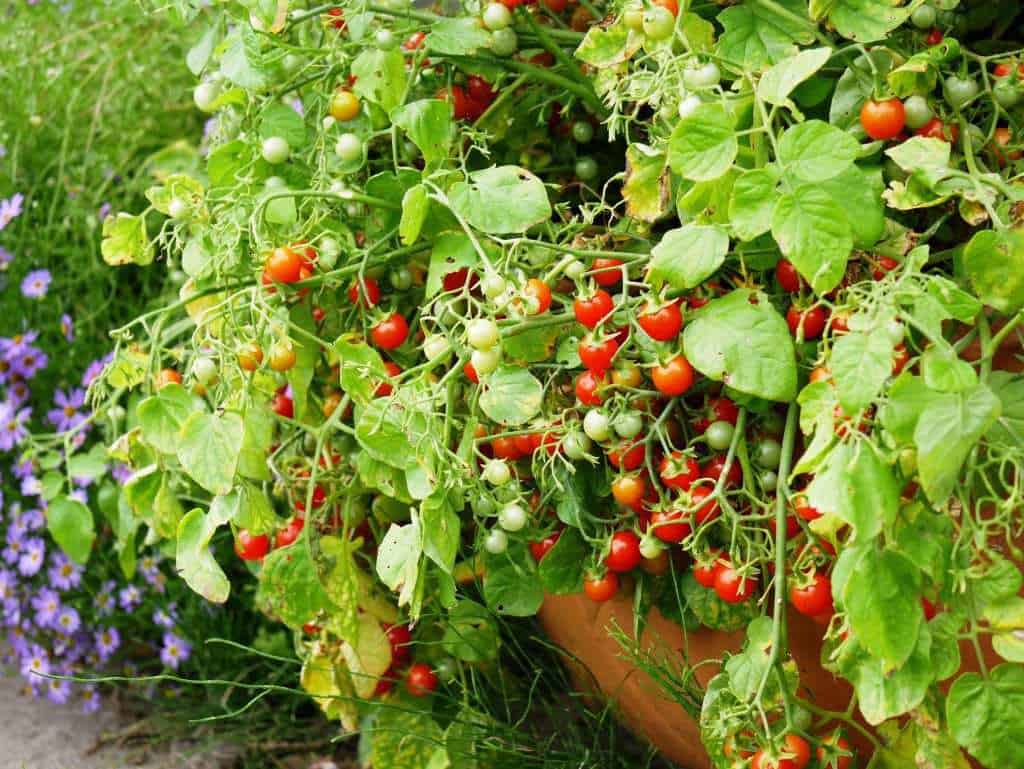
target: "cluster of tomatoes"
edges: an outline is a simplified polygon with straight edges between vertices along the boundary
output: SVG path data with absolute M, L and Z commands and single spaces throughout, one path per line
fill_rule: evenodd
M 804 769 L 810 763 L 812 754 L 811 744 L 802 735 L 790 733 L 783 736 L 778 746 L 774 748 L 758 747 L 754 749 L 748 749 L 745 745 L 753 740 L 748 732 L 725 741 L 724 751 L 727 758 L 735 757 L 748 762 L 751 769 Z M 817 738 L 818 747 L 814 751 L 818 766 L 822 769 L 850 769 L 853 763 L 854 755 L 851 745 L 843 735 L 837 731 Z

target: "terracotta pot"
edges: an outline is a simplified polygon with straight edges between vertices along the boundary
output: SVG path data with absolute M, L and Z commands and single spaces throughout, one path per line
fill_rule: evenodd
M 687 769 L 708 769 L 712 764 L 701 743 L 698 725 L 680 705 L 666 699 L 652 679 L 625 660 L 619 645 L 606 631 L 613 622 L 628 633 L 633 626 L 632 596 L 622 590 L 613 600 L 599 605 L 582 595 L 547 597 L 539 617 L 548 636 L 577 661 L 570 665 L 577 684 L 585 689 L 598 690 L 617 704 L 622 720 L 631 730 L 649 740 L 662 754 Z M 808 618 L 790 610 L 788 621 L 790 649 L 801 673 L 802 695 L 826 709 L 844 711 L 852 693 L 850 685 L 823 669 L 820 663 L 821 641 L 824 629 Z M 743 632 L 728 633 L 706 629 L 688 633 L 653 610 L 641 641 L 643 648 L 671 655 L 677 663 L 685 657 L 690 664 L 721 659 L 724 653 L 738 651 L 743 639 Z M 1012 334 L 994 358 L 994 368 L 1020 372 L 1024 365 L 1017 357 L 1022 352 Z M 961 645 L 962 671 L 977 670 L 975 654 L 966 640 Z M 718 665 L 704 665 L 697 670 L 696 677 L 703 686 L 720 670 Z M 869 746 L 854 733 L 848 735 L 861 755 L 869 754 Z M 983 642 L 986 664 L 991 666 L 1003 661 Z M 969 359 L 978 357 L 978 345 L 969 345 L 963 356 Z M 1016 543 L 1024 548 L 1024 537 Z

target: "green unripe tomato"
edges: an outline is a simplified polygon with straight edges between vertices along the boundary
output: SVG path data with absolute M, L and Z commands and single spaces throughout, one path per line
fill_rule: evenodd
M 675 25 L 675 18 L 669 10 L 661 6 L 652 6 L 644 12 L 642 20 L 642 28 L 645 35 L 652 40 L 656 41 L 665 40 L 673 34 Z
M 639 546 L 640 553 L 644 559 L 651 560 L 658 558 L 665 549 L 665 545 L 655 537 L 648 535 L 644 535 L 641 539 Z
M 598 176 L 598 167 L 597 163 L 592 157 L 584 156 L 577 160 L 575 166 L 575 174 L 577 178 L 584 182 L 592 180 Z
M 422 347 L 425 357 L 430 361 L 436 360 L 447 354 L 450 350 L 450 346 L 447 339 L 442 334 L 435 334 L 427 337 L 424 341 Z
M 403 266 L 392 270 L 389 274 L 389 281 L 392 287 L 398 291 L 403 291 L 407 290 L 411 287 L 413 278 L 409 269 Z
M 568 263 L 564 269 L 564 273 L 566 277 L 574 281 L 582 278 L 587 271 L 585 263 L 575 259 Z
M 574 140 L 578 143 L 585 144 L 591 141 L 594 135 L 594 129 L 592 123 L 582 120 L 575 122 L 572 126 L 572 135 Z
M 495 273 L 489 273 L 483 278 L 482 285 L 482 291 L 487 298 L 492 300 L 502 295 L 506 290 L 507 286 L 507 282 L 502 276 Z
M 519 503 L 513 502 L 505 505 L 501 508 L 498 514 L 498 522 L 500 527 L 508 532 L 517 532 L 523 529 L 526 525 L 528 518 L 526 510 Z
M 494 54 L 500 57 L 505 57 L 510 56 L 518 50 L 518 39 L 514 30 L 510 26 L 502 29 L 497 30 L 492 33 L 492 40 L 491 49 Z
M 936 18 L 936 8 L 926 4 L 917 7 L 910 16 L 910 20 L 914 27 L 921 29 L 930 29 L 935 26 Z
M 576 461 L 584 459 L 591 446 L 591 441 L 585 434 L 574 430 L 565 435 L 562 441 L 562 448 L 567 458 Z
M 934 115 L 933 111 L 927 100 L 924 96 L 915 94 L 908 97 L 904 102 L 904 109 L 906 125 L 911 129 L 916 130 L 924 126 L 931 120 Z
M 339 136 L 335 146 L 335 153 L 341 160 L 347 163 L 356 161 L 362 158 L 363 154 L 363 142 L 356 134 L 348 132 Z
M 513 19 L 510 9 L 500 2 L 494 2 L 488 4 L 484 10 L 482 19 L 485 28 L 493 32 L 507 28 L 511 26 Z
M 197 85 L 193 92 L 193 99 L 197 108 L 204 112 L 210 113 L 215 109 L 214 104 L 219 97 L 221 92 L 220 86 L 214 83 L 208 82 L 204 82 Z
M 497 528 L 490 530 L 484 540 L 484 547 L 487 552 L 496 555 L 502 554 L 507 550 L 508 544 L 508 537 L 504 530 Z
M 772 439 L 766 439 L 760 443 L 757 448 L 755 460 L 758 464 L 765 468 L 774 469 L 778 467 L 781 459 L 781 443 Z
M 696 90 L 709 88 L 718 84 L 721 79 L 721 73 L 718 66 L 713 62 L 709 62 L 699 67 L 686 69 L 683 71 L 683 82 L 687 89 Z
M 630 411 L 622 413 L 616 416 L 613 422 L 613 427 L 616 433 L 621 437 L 625 439 L 631 439 L 639 435 L 643 428 L 643 421 L 642 417 L 639 413 Z
M 471 356 L 471 362 L 478 375 L 485 375 L 493 372 L 499 366 L 501 358 L 501 352 L 498 346 L 484 350 L 474 350 Z
M 604 412 L 595 409 L 590 411 L 585 415 L 583 423 L 584 433 L 593 440 L 599 442 L 607 440 L 611 434 L 610 420 Z
M 636 32 L 644 32 L 644 10 L 640 6 L 635 6 L 625 10 L 623 14 L 623 21 L 628 28 Z
M 1017 105 L 1021 100 L 1022 92 L 1018 83 L 1014 82 L 1014 78 L 1006 77 L 997 81 L 993 87 L 993 95 L 998 104 L 1005 109 L 1011 108 Z
M 183 200 L 177 197 L 173 197 L 168 204 L 168 216 L 173 219 L 182 219 L 188 214 L 189 208 L 187 203 Z
M 264 185 L 267 190 L 284 189 L 288 186 L 286 180 L 279 176 L 270 176 L 265 180 Z
M 724 420 L 720 420 L 711 423 L 706 430 L 704 436 L 706 441 L 710 448 L 717 451 L 727 450 L 731 444 L 734 432 L 734 428 L 732 424 Z
M 335 267 L 341 250 L 340 245 L 337 240 L 331 237 L 325 237 L 318 243 L 318 251 L 317 266 L 323 270 L 330 270 Z
M 218 370 L 216 364 L 210 357 L 204 356 L 200 356 L 193 361 L 191 369 L 193 375 L 197 381 L 204 385 L 209 385 L 216 379 Z
M 776 472 L 772 470 L 765 470 L 760 473 L 759 479 L 762 487 L 765 491 L 773 491 L 777 488 L 778 482 L 778 476 Z
M 499 330 L 496 324 L 492 320 L 485 318 L 479 318 L 471 321 L 467 326 L 467 340 L 470 346 L 478 350 L 488 349 L 493 347 L 498 343 L 500 336 Z
M 948 104 L 956 110 L 959 110 L 976 96 L 979 90 L 978 82 L 974 78 L 951 75 L 945 79 L 943 86 L 944 96 Z
M 501 486 L 507 483 L 511 478 L 511 471 L 507 463 L 503 460 L 497 459 L 493 459 L 488 461 L 484 467 L 482 475 L 484 480 L 494 486 Z
M 453 682 L 458 675 L 458 664 L 455 659 L 446 656 L 435 662 L 433 666 L 434 672 L 442 683 L 449 684 Z M 808 726 L 803 729 L 806 731 Z
M 701 99 L 696 94 L 689 94 L 679 103 L 678 110 L 679 119 L 685 119 L 694 113 L 694 112 L 702 103 Z
M 264 140 L 262 144 L 261 151 L 262 156 L 265 161 L 274 165 L 282 163 L 286 161 L 290 155 L 290 147 L 287 141 L 283 137 L 273 136 Z

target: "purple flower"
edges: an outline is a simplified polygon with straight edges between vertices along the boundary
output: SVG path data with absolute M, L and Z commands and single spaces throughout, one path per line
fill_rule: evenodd
M 24 532 L 19 530 L 18 527 L 9 527 L 6 533 L 5 543 L 5 547 L 2 554 L 5 561 L 9 564 L 15 565 L 23 552 L 24 546 Z
M 24 297 L 38 299 L 46 296 L 52 279 L 51 273 L 45 269 L 39 269 L 31 272 L 26 275 L 21 284 L 21 291 Z
M 169 630 L 173 629 L 175 624 L 175 618 L 168 612 L 158 607 L 154 612 L 152 619 L 154 624 Z
M 31 680 L 36 676 L 49 674 L 52 670 L 48 652 L 41 646 L 37 644 L 33 644 L 29 650 L 29 653 L 23 657 L 21 668 L 21 674 L 27 679 Z
M 3 624 L 9 627 L 17 626 L 22 618 L 21 604 L 15 596 L 4 600 L 2 606 Z
M 82 711 L 86 714 L 91 714 L 97 712 L 101 706 L 101 699 L 98 687 L 94 684 L 87 684 L 84 688 L 81 694 L 82 698 Z
M 31 508 L 21 513 L 18 519 L 19 523 L 23 526 L 26 532 L 37 530 L 43 527 L 45 523 L 45 518 L 42 511 L 36 508 Z
M 111 476 L 118 484 L 123 486 L 128 480 L 132 476 L 133 472 L 127 464 L 121 463 L 116 463 L 111 469 Z
M 142 597 L 141 592 L 137 586 L 133 585 L 128 585 L 119 592 L 119 604 L 124 611 L 133 611 L 141 602 Z
M 290 103 L 290 105 L 295 112 L 300 116 L 304 116 L 305 114 L 304 106 L 302 100 L 298 98 L 294 98 Z
M 34 471 L 34 467 L 31 460 L 24 460 L 14 465 L 12 472 L 15 477 L 21 479 L 33 473 Z
M 56 552 L 51 558 L 51 565 L 47 573 L 51 584 L 61 590 L 68 590 L 78 586 L 81 582 L 83 568 L 73 563 L 63 552 Z
M 48 364 L 48 357 L 45 352 L 38 348 L 30 347 L 16 357 L 9 360 L 11 367 L 11 372 L 27 380 L 31 379 L 42 369 Z
M 58 615 L 56 623 L 57 629 L 65 634 L 70 635 L 77 631 L 81 625 L 80 615 L 73 607 L 65 607 Z
M 117 628 L 109 627 L 95 633 L 95 645 L 101 660 L 105 662 L 120 647 L 120 637 Z
M 38 592 L 31 600 L 31 605 L 35 612 L 35 623 L 42 628 L 53 628 L 62 607 L 59 594 L 51 588 L 43 587 Z
M 58 704 L 65 704 L 71 696 L 71 682 L 66 680 L 50 679 L 46 685 L 46 698 L 51 702 Z
M 184 640 L 169 632 L 164 634 L 163 639 L 163 644 L 160 656 L 164 665 L 172 669 L 177 670 L 181 662 L 187 660 L 191 652 L 191 646 Z
M 61 331 L 64 336 L 66 341 L 70 343 L 70 342 L 74 341 L 75 336 L 74 333 L 74 323 L 71 315 L 65 313 L 61 315 L 60 324 Z
M 32 395 L 27 383 L 23 379 L 17 378 L 10 383 L 7 390 L 8 400 L 14 408 L 19 408 L 27 403 Z
M 115 582 L 111 580 L 105 583 L 94 599 L 94 605 L 98 616 L 107 616 L 111 615 L 116 607 L 116 603 L 114 597 Z
M 0 353 L 5 359 L 12 360 L 31 348 L 33 344 L 39 336 L 38 332 L 34 330 L 30 330 L 21 334 L 17 334 L 8 338 L 4 337 L 0 338 Z
M 9 451 L 21 442 L 29 434 L 26 425 L 31 415 L 31 408 L 18 408 L 9 402 L 0 402 L 0 451 Z
M 24 576 L 33 576 L 39 572 L 43 565 L 45 558 L 45 542 L 40 538 L 33 538 L 25 541 L 22 552 L 18 561 L 18 572 Z
M 5 271 L 14 259 L 14 254 L 8 250 L 1 246 L 0 247 L 0 271 Z
M 108 202 L 104 202 L 98 210 L 98 218 L 100 222 L 106 219 L 109 215 L 112 209 L 112 205 Z
M 16 597 L 16 589 L 18 585 L 18 580 L 16 574 L 11 570 L 4 568 L 0 568 L 0 600 L 9 600 Z
M 82 383 L 82 387 L 89 387 L 96 378 L 101 375 L 105 367 L 113 358 L 113 353 L 110 353 L 90 363 L 83 374 Z
M 41 481 L 36 476 L 32 475 L 22 479 L 20 486 L 20 489 L 22 496 L 29 497 L 35 496 L 36 497 L 41 496 L 43 490 Z
M 54 402 L 57 408 L 51 409 L 47 415 L 48 420 L 56 427 L 57 432 L 66 432 L 72 430 L 85 420 L 86 415 L 79 410 L 85 405 L 86 393 L 83 388 L 76 388 L 66 392 L 59 389 L 54 392 Z
M 20 193 L 15 193 L 11 198 L 4 200 L 0 200 L 0 232 L 15 218 L 22 213 L 23 209 L 24 196 Z

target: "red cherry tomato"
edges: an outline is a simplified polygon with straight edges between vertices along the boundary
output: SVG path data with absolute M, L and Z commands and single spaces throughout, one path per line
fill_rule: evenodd
M 896 260 L 887 256 L 880 256 L 877 260 L 872 273 L 873 278 L 877 281 L 883 279 L 885 275 L 900 267 L 900 263 Z
M 581 361 L 588 370 L 596 374 L 602 374 L 610 368 L 614 357 L 619 347 L 618 342 L 612 337 L 606 338 L 600 341 L 596 340 L 592 335 L 586 335 L 578 346 L 578 353 Z
M 940 44 L 944 38 L 943 32 L 937 28 L 932 28 L 925 38 L 925 43 L 930 46 L 934 46 Z
M 537 278 L 531 278 L 527 280 L 523 290 L 523 295 L 532 298 L 537 305 L 527 314 L 534 315 L 542 314 L 548 310 L 551 304 L 551 290 L 549 286 L 541 280 Z
M 475 111 L 475 103 L 460 85 L 453 85 L 448 88 L 441 89 L 437 92 L 436 97 L 441 100 L 448 102 L 452 105 L 453 117 L 457 120 L 463 120 L 472 119 Z
M 426 36 L 426 32 L 422 31 L 416 31 L 409 36 L 402 44 L 402 48 L 407 51 L 413 51 L 419 49 L 422 45 Z
M 360 290 L 359 281 L 355 281 L 347 290 L 347 297 L 352 304 L 358 304 L 363 307 L 373 307 L 377 305 L 380 299 L 381 293 L 379 285 L 373 278 L 364 278 L 362 281 L 362 287 Z
M 649 521 L 650 526 L 649 531 L 657 538 L 668 543 L 679 543 L 686 539 L 692 532 L 692 527 L 689 522 L 689 517 L 683 510 L 656 510 L 651 513 Z
M 375 391 L 375 397 L 386 397 L 392 394 L 393 390 L 393 386 L 389 381 L 385 380 L 379 384 Z M 388 378 L 393 378 L 399 375 L 402 370 L 398 365 L 391 361 L 385 361 L 384 365 Z
M 610 464 L 614 467 L 621 470 L 630 471 L 637 469 L 643 463 L 646 453 L 645 444 L 640 441 L 630 444 L 621 444 L 608 451 L 607 456 Z
M 304 255 L 289 246 L 283 246 L 273 250 L 266 260 L 265 265 L 265 272 L 275 282 L 287 284 L 297 282 L 303 279 L 303 272 L 309 266 Z
M 795 305 L 791 305 L 786 316 L 787 323 L 794 337 L 802 326 L 804 340 L 813 340 L 819 338 L 824 330 L 827 318 L 824 308 L 817 306 L 802 311 Z
M 590 599 L 596 602 L 604 602 L 610 600 L 617 593 L 619 585 L 619 580 L 617 576 L 614 572 L 610 571 L 600 578 L 592 576 L 584 580 L 584 592 Z
M 779 260 L 776 265 L 775 272 L 776 278 L 782 289 L 789 293 L 796 293 L 800 291 L 802 284 L 802 279 L 794 265 L 788 260 L 784 258 Z
M 695 512 L 695 518 L 698 525 L 702 525 L 707 522 L 716 518 L 720 515 L 721 510 L 717 498 L 707 502 L 697 508 Z M 706 485 L 694 488 L 690 493 L 691 499 L 694 504 L 699 504 L 703 502 L 713 493 L 712 488 Z
M 543 3 L 547 9 L 556 14 L 562 13 L 568 5 L 569 0 L 543 0 Z
M 285 547 L 295 542 L 301 533 L 304 527 L 304 518 L 300 516 L 295 516 L 283 527 L 276 533 L 275 540 L 275 547 L 280 548 Z
M 850 769 L 853 761 L 853 752 L 850 744 L 838 731 L 821 739 L 821 744 L 816 751 L 816 757 L 821 769 Z
M 496 437 L 490 443 L 493 454 L 496 458 L 514 461 L 517 460 L 523 456 L 514 437 Z
M 470 98 L 488 107 L 495 99 L 496 93 L 490 83 L 481 77 L 476 75 L 470 75 L 467 79 L 467 90 Z
M 633 531 L 621 531 L 613 534 L 610 543 L 610 550 L 605 559 L 605 564 L 612 572 L 623 573 L 631 571 L 641 564 L 642 558 L 639 539 Z
M 780 754 L 776 757 L 772 757 L 769 753 L 762 749 L 755 753 L 751 762 L 751 769 L 804 769 L 810 761 L 810 746 L 800 735 L 788 734 L 784 739 Z
M 294 404 L 292 399 L 285 391 L 281 390 L 274 394 L 271 404 L 272 410 L 281 417 L 292 419 L 294 414 Z
M 463 367 L 463 372 L 470 381 L 475 384 L 479 384 L 479 377 L 471 362 L 467 362 Z
M 270 542 L 269 538 L 266 534 L 254 535 L 250 534 L 247 529 L 239 529 L 235 538 L 235 551 L 239 558 L 248 561 L 257 561 L 262 559 L 269 552 L 270 546 Z
M 905 125 L 905 110 L 902 101 L 896 98 L 881 100 L 868 99 L 862 107 L 860 114 L 860 122 L 868 136 L 876 140 L 888 140 L 897 136 L 903 129 Z
M 940 139 L 947 142 L 957 142 L 959 134 L 959 127 L 955 124 L 945 124 L 938 118 L 934 117 L 915 132 L 917 136 Z
M 411 655 L 411 651 L 412 633 L 407 625 L 396 624 L 385 627 L 385 633 L 391 648 L 392 666 L 398 666 L 404 665 L 409 659 Z
M 700 476 L 700 466 L 694 457 L 684 455 L 680 452 L 675 452 L 671 455 L 663 457 L 659 466 L 659 476 L 663 484 L 668 488 L 688 490 L 691 486 Z
M 683 394 L 692 386 L 694 379 L 693 370 L 686 358 L 681 355 L 677 355 L 664 364 L 655 365 L 651 370 L 651 376 L 657 390 L 666 396 L 675 397 Z
M 605 378 L 603 372 L 596 373 L 588 370 L 582 373 L 577 377 L 575 385 L 575 393 L 578 399 L 582 404 L 594 406 L 599 405 L 602 401 L 602 397 L 598 390 L 604 385 Z
M 683 318 L 680 306 L 680 302 L 676 300 L 666 305 L 643 311 L 638 317 L 637 321 L 641 328 L 653 339 L 660 341 L 671 341 L 677 337 L 683 325 Z
M 643 477 L 639 475 L 621 475 L 614 480 L 611 485 L 611 489 L 613 496 L 618 503 L 628 507 L 632 507 L 642 500 L 646 491 L 646 483 Z
M 622 273 L 621 269 L 614 269 L 622 267 L 623 261 L 615 258 L 608 258 L 600 257 L 594 259 L 591 268 L 591 275 L 597 284 L 603 287 L 613 286 L 619 283 L 622 278 Z
M 154 379 L 154 389 L 160 390 L 171 384 L 182 384 L 182 378 L 179 372 L 172 368 L 164 368 L 159 371 Z
M 725 468 L 726 459 L 726 455 L 716 455 L 709 460 L 702 468 L 702 476 L 717 482 L 722 473 Z M 726 487 L 738 487 L 742 481 L 742 469 L 738 460 L 734 459 L 729 465 L 725 483 Z
M 416 697 L 424 697 L 436 690 L 438 683 L 438 678 L 430 666 L 424 663 L 415 663 L 409 669 L 406 676 L 406 688 L 409 694 Z
M 376 346 L 388 350 L 398 348 L 406 339 L 409 332 L 409 327 L 404 317 L 396 311 L 371 328 L 371 339 Z
M 720 557 L 721 551 L 717 549 L 713 549 L 708 553 L 708 557 L 699 561 L 694 563 L 693 572 L 694 576 L 698 583 L 704 587 L 709 588 L 713 588 L 717 571 L 724 564 Z
M 652 0 L 652 4 L 663 7 L 671 12 L 673 16 L 678 16 L 678 5 L 677 0 Z
M 598 289 L 594 294 L 588 297 L 579 297 L 574 300 L 573 308 L 576 320 L 589 329 L 595 328 L 601 321 L 610 316 L 614 309 L 614 302 L 611 296 L 602 289 Z
M 535 561 L 540 562 L 543 558 L 554 546 L 557 542 L 561 534 L 561 530 L 552 533 L 543 539 L 538 541 L 533 541 L 529 542 L 529 547 L 532 555 Z
M 928 599 L 922 596 L 921 601 L 922 608 L 926 621 L 930 621 L 937 615 L 937 607 Z
M 452 292 L 460 290 L 469 283 L 471 288 L 476 284 L 477 279 L 475 274 L 470 273 L 469 268 L 460 268 L 445 274 L 442 279 L 442 286 L 445 292 Z
M 790 586 L 790 599 L 796 609 L 802 614 L 813 617 L 825 614 L 832 615 L 834 611 L 830 578 L 823 574 L 815 573 L 808 584 L 802 585 L 795 583 Z
M 515 437 L 516 444 L 522 456 L 529 456 L 541 446 L 542 442 L 542 434 L 537 433 L 533 434 L 528 434 L 520 435 Z
M 727 603 L 734 604 L 743 602 L 752 596 L 756 590 L 758 584 L 756 578 L 750 576 L 742 577 L 730 563 L 724 563 L 716 573 L 714 586 L 717 596 Z

